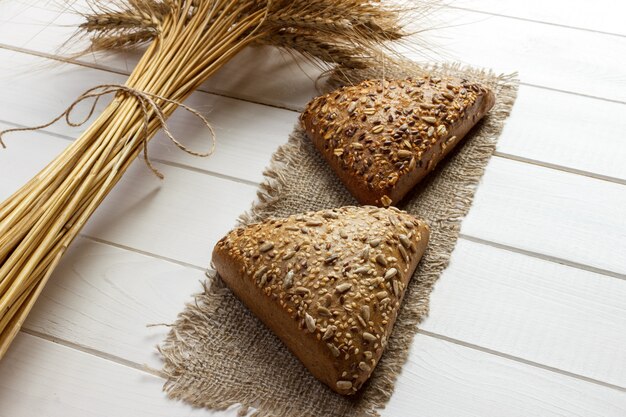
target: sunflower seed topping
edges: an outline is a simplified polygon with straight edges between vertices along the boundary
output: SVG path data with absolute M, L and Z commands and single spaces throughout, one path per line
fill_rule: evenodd
M 324 261 L 325 264 L 330 264 L 334 262 L 338 259 L 339 255 L 335 253 L 328 256 Z
M 409 257 L 407 252 L 403 245 L 399 245 L 398 248 L 401 255 L 404 261 L 407 263 L 409 262 Z
M 322 340 L 327 340 L 331 338 L 334 334 L 336 330 L 336 327 L 332 325 L 331 325 L 327 327 L 325 332 L 323 336 L 322 335 Z
M 314 318 L 310 315 L 307 313 L 305 313 L 305 322 L 307 330 L 312 333 L 315 332 L 316 326 L 316 322 Z
M 348 291 L 352 288 L 352 284 L 350 283 L 343 283 L 336 286 L 336 291 L 341 294 L 342 294 Z
M 408 150 L 400 149 L 397 154 L 399 158 L 404 159 L 410 158 L 413 156 L 413 152 L 412 152 Z
M 341 390 L 348 390 L 352 388 L 352 383 L 353 382 L 349 381 L 340 380 L 336 382 L 336 387 Z
M 304 287 L 296 287 L 294 290 L 294 292 L 298 295 L 305 296 L 310 294 L 310 290 L 308 288 Z
M 381 239 L 377 238 L 375 239 L 373 239 L 369 240 L 369 242 L 370 246 L 374 248 L 380 245 L 381 241 Z
M 375 203 L 386 207 L 394 203 L 389 194 L 403 176 L 418 169 L 424 169 L 430 159 L 440 160 L 451 146 L 445 143 L 452 125 L 463 119 L 471 123 L 483 115 L 476 104 L 481 102 L 487 93 L 485 88 L 469 81 L 452 76 L 440 77 L 437 83 L 428 75 L 398 80 L 390 80 L 382 87 L 379 82 L 370 80 L 359 84 L 343 88 L 340 94 L 334 92 L 313 100 L 303 113 L 301 120 L 305 128 L 316 142 L 323 146 L 322 154 L 334 164 L 340 163 L 341 169 L 358 174 L 359 178 L 372 190 L 381 190 L 384 194 Z M 393 92 L 393 96 L 385 93 Z
M 367 305 L 363 305 L 361 308 L 361 314 L 363 318 L 366 322 L 370 320 L 370 307 Z
M 384 130 L 384 126 L 381 124 L 376 126 L 370 131 L 374 134 L 377 134 L 382 132 Z
M 362 266 L 353 271 L 356 274 L 364 274 L 369 273 L 370 268 L 367 266 Z
M 293 281 L 294 273 L 293 271 L 289 271 L 285 276 L 283 282 L 283 287 L 286 289 L 290 289 L 293 285 Z
M 405 285 L 399 277 L 408 278 L 410 264 L 401 260 L 411 255 L 411 247 L 405 248 L 398 235 L 403 234 L 412 246 L 422 234 L 424 242 L 427 238 L 427 231 L 422 223 L 397 208 L 383 209 L 370 206 L 362 208 L 345 207 L 301 214 L 284 219 L 274 219 L 237 229 L 218 243 L 219 250 L 227 251 L 255 289 L 270 301 L 280 306 L 281 314 L 287 315 L 311 341 L 318 340 L 327 345 L 332 357 L 340 358 L 349 365 L 340 369 L 339 379 L 353 382 L 353 391 L 362 385 L 365 374 L 371 372 L 383 349 L 383 336 L 390 332 Z M 425 137 L 425 128 L 416 124 L 410 125 L 411 115 L 396 114 L 395 123 L 407 123 L 410 129 L 420 129 L 421 137 Z M 399 163 L 392 151 L 388 160 Z M 300 232 L 305 226 L 309 228 L 306 234 Z
M 394 295 L 397 297 L 401 296 L 400 295 L 400 291 L 399 284 L 397 280 L 394 280 L 392 283 L 392 287 Z
M 264 243 L 259 247 L 259 251 L 262 253 L 268 252 L 269 251 L 274 248 L 274 243 L 269 241 Z
M 371 371 L 371 367 L 364 362 L 360 362 L 358 366 L 360 370 L 361 370 L 365 372 L 369 372 Z
M 377 338 L 372 334 L 368 332 L 363 332 L 362 335 L 364 340 L 368 341 L 369 342 L 373 342 L 377 340 Z
M 327 343 L 327 345 L 334 357 L 338 357 L 340 356 L 340 352 L 338 348 L 333 344 L 331 343 Z
M 253 276 L 254 280 L 257 280 L 266 274 L 266 273 L 269 269 L 269 267 L 268 266 L 264 266 L 258 270 Z
M 398 272 L 399 271 L 395 268 L 390 268 L 385 272 L 384 277 L 385 280 L 388 280 L 394 277 Z
M 407 249 L 410 248 L 411 244 L 411 242 L 407 236 L 403 234 L 399 234 L 398 237 L 402 245 L 403 246 Z
M 323 296 L 322 297 L 320 300 L 320 304 L 326 307 L 329 307 L 332 301 L 332 297 L 331 294 L 327 294 Z

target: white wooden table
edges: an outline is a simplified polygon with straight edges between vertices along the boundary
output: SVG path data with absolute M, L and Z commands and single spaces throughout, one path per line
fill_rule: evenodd
M 449 267 L 435 287 L 430 317 L 422 325 L 385 416 L 626 416 L 626 25 L 626 7 L 622 0 L 464 0 L 438 14 L 449 25 L 428 33 L 428 38 L 442 48 L 438 60 L 452 59 L 505 72 L 518 70 L 522 81 L 518 101 L 484 177 Z M 167 179 L 159 182 L 139 160 L 96 213 L 51 280 L 7 356 L 0 363 L 0 417 L 62 416 L 180 416 L 213 414 L 167 400 L 161 390 L 163 379 L 143 367 L 161 367 L 154 346 L 162 340 L 168 329 L 145 324 L 172 322 L 192 293 L 198 292 L 211 248 L 255 198 L 255 190 L 273 150 L 285 141 L 297 118 L 297 112 L 315 93 L 312 80 L 284 56 L 269 50 L 247 50 L 190 99 L 190 104 L 208 115 L 218 132 L 217 154 L 207 160 L 189 157 L 158 137 L 151 144 L 151 156 Z M 50 1 L 4 0 L 0 2 L 0 128 L 49 121 L 88 87 L 108 82 L 123 82 L 137 56 L 87 57 L 61 64 L 58 46 L 67 39 L 78 17 L 60 10 Z M 3 200 L 61 151 L 80 131 L 58 124 L 38 133 L 16 134 L 6 138 L 8 149 L 0 151 L 0 196 Z M 206 131 L 190 116 L 178 112 L 171 121 L 174 130 L 193 148 L 206 147 Z M 318 73 L 309 65 L 304 68 L 312 78 Z

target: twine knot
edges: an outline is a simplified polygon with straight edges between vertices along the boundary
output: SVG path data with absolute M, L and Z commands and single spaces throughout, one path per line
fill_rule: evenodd
M 68 126 L 79 127 L 85 124 L 94 113 L 99 100 L 103 95 L 123 93 L 136 99 L 140 104 L 144 118 L 143 127 L 143 147 L 144 159 L 147 165 L 158 178 L 163 179 L 163 175 L 155 168 L 149 159 L 147 145 L 149 138 L 148 128 L 151 115 L 155 116 L 168 139 L 183 151 L 191 155 L 202 157 L 210 156 L 214 152 L 216 145 L 216 134 L 210 123 L 201 113 L 179 101 L 170 99 L 156 94 L 150 93 L 120 84 L 103 84 L 91 88 L 83 93 L 61 114 L 49 122 L 41 125 L 31 127 L 15 128 L 0 131 L 0 146 L 7 148 L 2 139 L 4 135 L 11 132 L 40 130 L 50 126 L 64 118 Z M 200 152 L 189 149 L 178 140 L 174 136 L 169 129 L 164 111 L 156 100 L 177 105 L 200 119 L 210 132 L 211 136 L 211 146 L 209 152 Z M 87 115 L 83 120 L 77 122 L 71 121 L 71 115 L 77 105 L 88 99 L 94 100 Z

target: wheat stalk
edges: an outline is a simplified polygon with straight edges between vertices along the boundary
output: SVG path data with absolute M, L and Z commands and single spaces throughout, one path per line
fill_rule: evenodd
M 115 3 L 95 1 L 81 26 L 81 31 L 92 39 L 92 49 L 108 50 L 150 43 L 144 54 L 124 86 L 102 86 L 78 99 L 95 98 L 102 94 L 115 93 L 115 98 L 81 136 L 34 178 L 0 205 L 0 358 L 4 354 L 66 249 L 101 202 L 120 179 L 130 164 L 143 151 L 147 162 L 146 144 L 165 123 L 165 119 L 198 87 L 241 50 L 251 44 L 270 44 L 301 53 L 313 59 L 340 64 L 347 67 L 361 68 L 374 63 L 382 42 L 402 38 L 398 9 L 383 8 L 377 1 L 337 0 L 277 0 L 267 1 L 245 0 L 119 0 Z M 69 120 L 72 107 L 64 115 Z

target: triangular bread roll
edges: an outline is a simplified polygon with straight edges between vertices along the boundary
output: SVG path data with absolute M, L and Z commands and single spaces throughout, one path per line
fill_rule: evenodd
M 494 93 L 482 86 L 464 79 L 433 77 L 426 75 L 422 77 L 387 81 L 369 80 L 357 85 L 344 87 L 312 100 L 301 115 L 301 121 L 312 141 L 333 170 L 344 183 L 349 192 L 362 204 L 381 206 L 395 205 L 452 150 L 473 126 L 491 109 L 495 102 Z
M 407 285 L 427 245 L 430 231 L 424 222 L 395 208 L 386 209 L 370 207 L 348 207 L 296 215 L 283 219 L 271 220 L 236 229 L 218 242 L 213 253 L 213 263 L 220 276 L 240 300 L 276 334 L 316 377 L 340 394 L 354 394 L 369 377 L 381 357 L 394 323 Z

